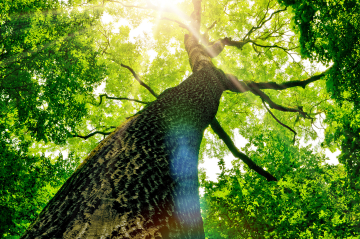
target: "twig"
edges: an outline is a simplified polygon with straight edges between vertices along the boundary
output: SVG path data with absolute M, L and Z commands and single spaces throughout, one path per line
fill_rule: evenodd
M 118 62 L 115 58 L 109 58 L 113 61 L 118 64 L 122 67 L 126 68 L 131 72 L 135 79 L 139 82 L 141 86 L 145 87 L 151 94 L 157 98 L 158 96 L 159 95 L 155 93 L 147 84 L 142 81 L 132 68 L 128 66 Z M 113 54 L 110 53 L 105 53 L 111 55 Z
M 278 48 L 283 50 L 287 52 L 288 51 L 293 50 L 300 47 L 297 46 L 289 49 L 276 45 L 277 44 L 273 45 L 263 45 L 259 44 L 252 40 L 248 40 L 248 42 L 250 42 L 255 45 L 260 47 L 269 48 Z
M 263 104 L 264 105 L 266 109 L 270 114 L 278 123 L 284 127 L 285 127 L 294 133 L 293 144 L 295 144 L 295 138 L 297 133 L 291 128 L 288 126 L 284 124 L 278 119 L 275 116 L 266 105 L 264 100 L 262 100 Z
M 151 94 L 157 98 L 158 94 L 157 94 L 146 84 L 141 80 L 140 79 L 138 75 L 136 74 L 132 68 L 128 66 L 121 63 L 120 64 L 121 66 L 128 69 L 133 75 L 135 79 L 139 82 L 141 86 L 145 87 Z
M 207 28 L 205 32 L 208 32 L 210 30 L 216 25 L 217 21 L 214 21 L 211 26 Z
M 250 35 L 256 30 L 260 28 L 267 22 L 276 14 L 281 12 L 287 10 L 287 7 L 286 7 L 283 9 L 281 9 L 272 13 L 269 18 L 265 20 L 266 15 L 269 9 L 268 9 L 270 2 L 270 0 L 267 8 L 267 11 L 264 16 L 263 19 L 262 18 L 260 22 L 256 27 L 252 27 L 249 31 L 244 37 L 243 40 L 248 39 L 250 39 Z
M 102 98 L 105 97 L 108 99 L 119 100 L 127 100 L 136 102 L 144 104 L 148 104 L 149 102 L 140 101 L 140 100 L 133 99 L 122 97 L 110 97 L 106 94 L 101 94 L 100 97 L 100 101 L 99 105 L 101 105 L 102 101 Z
M 267 181 L 277 181 L 277 179 L 272 175 L 271 174 L 260 167 L 247 156 L 243 153 L 238 150 L 227 133 L 225 132 L 215 117 L 214 118 L 210 124 L 214 132 L 218 135 L 220 139 L 222 139 L 234 156 L 242 160 L 245 164 L 249 166 L 249 168 L 254 170 L 255 171 L 259 174 L 267 179 Z
M 73 137 L 78 137 L 86 140 L 87 139 L 90 137 L 94 136 L 96 134 L 100 134 L 106 136 L 104 135 L 108 135 L 112 133 L 110 132 L 104 132 L 100 131 L 96 131 L 92 133 L 91 133 L 86 136 L 78 135 L 73 135 Z

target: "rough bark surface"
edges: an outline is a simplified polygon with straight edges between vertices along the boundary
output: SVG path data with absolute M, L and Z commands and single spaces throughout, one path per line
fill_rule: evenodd
M 216 114 L 222 92 L 228 88 L 226 75 L 211 65 L 206 65 L 179 85 L 165 92 L 152 104 L 120 126 L 99 145 L 59 191 L 42 212 L 37 220 L 22 238 L 159 238 L 177 238 L 186 239 L 204 238 L 203 224 L 200 212 L 198 188 L 198 154 L 203 132 L 212 120 Z

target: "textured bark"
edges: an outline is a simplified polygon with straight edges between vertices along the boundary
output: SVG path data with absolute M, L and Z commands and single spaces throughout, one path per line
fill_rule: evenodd
M 42 212 L 37 220 L 22 238 L 182 238 L 204 238 L 204 234 L 200 210 L 198 190 L 198 153 L 204 129 L 208 126 L 216 114 L 222 92 L 228 88 L 226 75 L 210 65 L 203 67 L 179 85 L 165 92 L 152 104 L 120 126 L 99 145 L 59 191 Z
M 63 186 L 41 213 L 35 222 L 22 238 L 135 238 L 150 239 L 154 238 L 205 239 L 202 218 L 201 219 L 198 185 L 198 154 L 204 130 L 215 117 L 222 91 L 233 88 L 232 83 L 221 70 L 214 67 L 208 52 L 199 42 L 199 30 L 201 18 L 201 0 L 193 0 L 194 6 L 192 33 L 185 36 L 185 44 L 193 74 L 178 86 L 164 91 L 157 99 L 143 110 L 123 123 L 96 148 Z M 223 49 L 221 45 L 219 52 Z

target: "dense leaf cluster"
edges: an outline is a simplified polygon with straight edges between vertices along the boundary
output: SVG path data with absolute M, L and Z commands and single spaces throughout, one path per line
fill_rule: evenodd
M 0 232 L 0 237 L 20 236 L 28 226 L 37 216 L 59 188 L 71 174 L 78 163 L 78 159 L 71 155 L 65 160 L 61 155 L 56 158 L 40 156 L 39 148 L 33 143 L 43 141 L 62 142 L 69 137 L 69 131 L 73 131 L 76 125 L 86 114 L 85 102 L 87 97 L 92 93 L 94 83 L 101 81 L 104 76 L 104 65 L 98 64 L 97 57 L 99 53 L 96 49 L 93 33 L 90 31 L 99 20 L 100 11 L 72 11 L 59 1 L 18 1 L 1 1 L 0 6 L 0 186 L 0 209 L 1 213 Z M 71 6 L 72 1 L 68 1 L 66 5 Z
M 298 28 L 300 35 L 301 52 L 304 56 L 326 64 L 334 64 L 333 68 L 328 78 L 327 86 L 333 97 L 339 100 L 350 100 L 356 103 L 354 107 L 359 108 L 360 90 L 358 82 L 360 74 L 360 2 L 357 0 L 338 1 L 334 0 L 329 1 L 321 0 L 310 1 L 306 0 L 295 1 L 291 0 L 280 0 L 279 2 L 292 7 L 294 14 L 294 23 Z
M 4 133 L 0 141 L 0 209 L 1 213 L 0 224 L 0 234 L 2 238 L 10 237 L 15 235 L 20 236 L 41 211 L 75 169 L 79 162 L 79 158 L 74 158 L 71 154 L 66 160 L 61 155 L 55 159 L 43 156 L 34 156 L 28 155 L 28 151 L 29 143 L 23 141 L 15 147 L 5 141 Z
M 86 114 L 85 103 L 85 97 L 92 92 L 93 84 L 103 79 L 104 75 L 104 66 L 99 64 L 96 58 L 99 53 L 95 48 L 94 37 L 91 32 L 94 24 L 98 23 L 99 12 L 79 11 L 71 11 L 61 8 L 58 1 L 52 1 L 34 4 L 30 2 L 5 2 L 8 13 L 1 21 L 0 30 L 1 39 L 0 44 L 1 51 L 0 56 L 0 96 L 1 117 L 16 118 L 14 122 L 17 127 L 26 127 L 34 138 L 38 140 L 61 142 L 68 137 L 67 132 L 73 130 L 77 122 Z
M 219 165 L 221 172 L 218 178 L 218 182 L 207 181 L 204 174 L 201 184 L 205 191 L 202 201 L 202 214 L 204 219 L 207 238 L 349 238 L 356 238 L 359 233 L 359 224 L 357 219 L 360 215 L 356 203 L 358 199 L 357 190 L 347 186 L 347 173 L 342 165 L 335 166 L 323 164 L 324 155 L 314 154 L 310 147 L 304 147 L 284 146 L 284 139 L 274 132 L 268 131 L 263 134 L 255 136 L 252 145 L 256 145 L 257 149 L 253 151 L 252 156 L 256 155 L 259 163 L 270 165 L 277 163 L 277 172 L 281 172 L 281 180 L 276 183 L 270 183 L 261 178 L 246 167 L 241 168 L 241 163 L 237 160 L 233 161 L 233 168 L 226 170 L 224 161 L 220 160 Z M 292 151 L 285 157 L 281 157 L 285 151 Z M 269 172 L 275 172 L 274 167 Z

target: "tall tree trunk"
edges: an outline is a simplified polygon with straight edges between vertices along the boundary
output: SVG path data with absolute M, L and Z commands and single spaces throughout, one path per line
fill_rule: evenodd
M 127 120 L 102 142 L 89 156 L 84 163 L 69 179 L 41 213 L 39 217 L 22 238 L 177 238 L 186 239 L 205 238 L 200 210 L 198 183 L 198 153 L 204 131 L 216 114 L 222 92 L 229 88 L 226 76 L 212 65 L 210 57 L 192 35 L 185 37 L 185 44 L 194 73 L 187 79 L 176 87 L 161 94 L 157 100 L 138 114 Z

